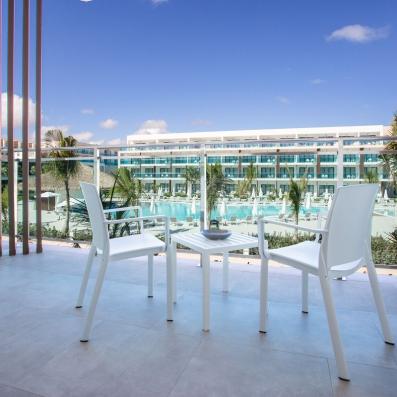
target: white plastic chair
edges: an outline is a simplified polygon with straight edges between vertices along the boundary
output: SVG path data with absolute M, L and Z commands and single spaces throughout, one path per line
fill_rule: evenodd
M 166 251 L 169 241 L 169 218 L 161 215 L 108 220 L 105 219 L 105 214 L 118 211 L 125 211 L 137 209 L 137 207 L 120 208 L 107 210 L 103 210 L 101 201 L 95 185 L 87 183 L 80 183 L 88 211 L 93 237 L 83 278 L 79 294 L 76 305 L 76 309 L 82 307 L 90 273 L 94 257 L 97 253 L 101 258 L 101 262 L 83 333 L 80 342 L 88 342 L 97 303 L 103 283 L 107 267 L 109 262 L 130 258 L 144 256 L 148 255 L 148 298 L 153 297 L 153 256 L 158 253 Z M 108 232 L 108 226 L 112 224 L 123 224 L 129 222 L 139 222 L 140 226 L 140 234 L 110 239 Z M 157 219 L 163 217 L 165 226 L 165 243 L 151 234 L 144 232 L 143 221 L 149 219 Z
M 324 229 L 319 228 L 315 229 L 286 223 L 264 218 L 258 220 L 259 249 L 261 257 L 260 295 L 260 332 L 266 332 L 267 303 L 268 287 L 268 260 L 272 259 L 280 263 L 294 267 L 302 271 L 302 309 L 303 313 L 308 313 L 308 273 L 319 277 L 334 351 L 336 359 L 339 379 L 349 380 L 349 375 L 341 341 L 330 284 L 331 278 L 348 276 L 356 271 L 362 266 L 366 266 L 385 341 L 389 344 L 394 344 L 387 317 L 383 300 L 380 291 L 376 272 L 372 258 L 371 245 L 371 228 L 373 208 L 378 188 L 376 184 L 362 184 L 337 188 L 325 225 Z M 318 238 L 314 241 L 307 241 L 282 248 L 269 250 L 267 242 L 264 238 L 265 226 L 267 222 L 321 235 L 321 243 Z

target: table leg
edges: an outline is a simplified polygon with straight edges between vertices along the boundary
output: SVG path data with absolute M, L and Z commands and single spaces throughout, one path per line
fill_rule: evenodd
M 223 256 L 223 292 L 228 292 L 229 290 L 229 253 L 224 253 Z
M 203 269 L 202 273 L 203 281 L 203 298 L 202 296 L 203 302 L 203 331 L 209 331 L 210 325 L 210 256 L 207 254 L 202 254 L 202 263 Z
M 166 253 L 167 281 L 167 321 L 173 321 L 173 267 L 172 260 L 173 254 L 172 252 L 175 247 L 172 243 L 168 248 Z
M 172 263 L 172 299 L 173 303 L 176 303 L 177 299 L 177 268 L 176 264 L 177 260 L 177 256 L 176 251 L 177 251 L 177 247 L 175 241 L 171 243 Z

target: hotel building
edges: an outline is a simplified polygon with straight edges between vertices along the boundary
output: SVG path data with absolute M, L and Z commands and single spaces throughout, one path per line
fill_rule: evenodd
M 299 178 L 306 175 L 308 179 L 308 190 L 319 195 L 326 191 L 333 193 L 337 185 L 364 182 L 369 174 L 377 176 L 380 182 L 388 182 L 389 176 L 380 159 L 380 154 L 385 144 L 382 138 L 386 139 L 390 127 L 381 125 L 364 125 L 359 126 L 308 128 L 270 129 L 254 130 L 181 133 L 167 133 L 151 135 L 129 135 L 127 139 L 128 149 L 120 151 L 119 166 L 133 169 L 135 176 L 143 180 L 146 189 L 150 190 L 154 184 L 161 187 L 163 191 L 172 193 L 185 192 L 186 187 L 184 175 L 187 166 L 199 167 L 201 157 L 205 152 L 208 164 L 221 163 L 225 176 L 230 179 L 229 191 L 235 190 L 237 182 L 244 179 L 247 168 L 251 163 L 255 166 L 257 178 L 253 184 L 265 194 L 271 191 L 287 191 L 289 187 L 289 177 Z M 198 190 L 198 185 L 193 187 L 193 191 Z

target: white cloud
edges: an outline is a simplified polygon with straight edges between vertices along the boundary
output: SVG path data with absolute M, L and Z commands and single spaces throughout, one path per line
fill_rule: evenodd
M 94 110 L 95 109 L 88 108 L 84 108 L 82 109 L 81 110 L 81 114 L 87 115 L 91 115 L 95 113 Z
M 14 94 L 14 99 L 13 103 L 14 109 L 14 128 L 22 128 L 22 112 L 23 100 L 21 96 Z M 1 106 L 2 118 L 1 116 L 2 123 L 2 127 L 5 128 L 7 127 L 7 93 L 3 92 L 1 95 Z M 35 104 L 31 98 L 29 98 L 28 103 L 29 121 L 29 125 L 34 124 L 35 120 Z
M 81 131 L 83 132 L 72 134 L 74 135 L 72 136 L 80 142 L 90 142 L 91 138 L 95 135 L 92 132 L 88 131 Z
M 167 132 L 167 122 L 164 120 L 146 120 L 146 121 L 142 123 L 138 130 L 134 133 L 139 134 L 146 134 L 151 135 L 165 133 Z
M 158 5 L 168 2 L 168 0 L 149 0 L 152 4 L 157 5 Z
M 69 128 L 69 126 L 67 125 L 43 125 L 42 128 L 42 134 L 44 135 L 47 131 L 52 130 L 60 130 L 65 134 L 68 132 Z
M 111 129 L 115 128 L 118 124 L 118 121 L 110 118 L 108 118 L 100 123 L 100 127 L 104 128 L 105 129 Z
M 122 139 L 120 138 L 117 138 L 107 141 L 107 144 L 112 145 L 118 145 L 122 144 Z
M 310 82 L 311 84 L 316 85 L 320 85 L 325 83 L 326 81 L 326 80 L 319 78 L 314 78 L 316 79 L 312 79 Z
M 334 31 L 327 37 L 327 41 L 344 40 L 357 43 L 365 43 L 377 40 L 386 38 L 389 36 L 390 30 L 387 26 L 379 28 L 374 28 L 357 24 L 353 25 L 348 25 Z
M 213 123 L 209 120 L 205 119 L 196 119 L 192 121 L 192 125 L 195 126 L 209 126 Z
M 276 100 L 279 102 L 283 104 L 290 104 L 290 99 L 284 96 L 278 96 L 277 95 Z

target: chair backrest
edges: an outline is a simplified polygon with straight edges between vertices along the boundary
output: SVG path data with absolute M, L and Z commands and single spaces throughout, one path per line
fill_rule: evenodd
M 82 182 L 80 184 L 86 204 L 92 230 L 93 237 L 92 244 L 97 248 L 101 250 L 107 250 L 109 242 L 109 237 L 107 228 L 104 222 L 105 218 L 104 217 L 103 208 L 96 186 L 93 184 Z
M 358 185 L 343 186 L 337 189 L 328 215 L 325 227 L 328 231 L 328 235 L 325 236 L 321 245 L 321 250 L 328 268 L 335 266 L 359 261 L 362 265 L 365 258 L 367 250 L 370 245 L 372 218 L 374 205 L 378 188 L 377 184 L 362 184 Z

